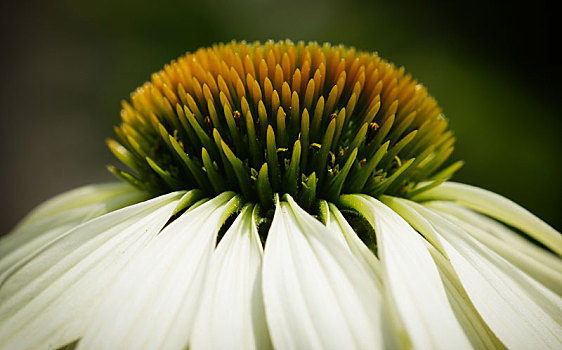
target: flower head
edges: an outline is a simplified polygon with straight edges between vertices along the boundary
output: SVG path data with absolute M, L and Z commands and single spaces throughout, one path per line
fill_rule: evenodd
M 24 349 L 74 347 L 81 349 L 322 348 L 346 349 L 413 348 L 560 348 L 562 344 L 562 237 L 557 231 L 515 203 L 486 190 L 447 181 L 461 165 L 461 161 L 442 167 L 452 152 L 455 140 L 435 100 L 408 73 L 375 55 L 340 46 L 284 42 L 251 43 L 233 42 L 199 50 L 171 62 L 131 95 L 130 102 L 122 102 L 121 125 L 115 129 L 117 140 L 106 141 L 111 150 L 129 169 L 108 168 L 127 183 L 92 185 L 63 194 L 40 206 L 0 243 L 0 349 Z
M 342 193 L 364 193 L 377 197 L 384 193 L 403 196 L 409 195 L 417 183 L 435 177 L 434 183 L 450 176 L 459 163 L 439 174 L 437 170 L 452 152 L 454 139 L 447 129 L 447 122 L 433 98 L 429 97 L 425 88 L 400 69 L 372 54 L 337 46 L 300 43 L 296 45 L 288 42 L 259 44 L 233 43 L 206 48 L 180 58 L 152 76 L 152 81 L 138 88 L 131 96 L 131 104 L 124 102 L 121 114 L 122 123 L 116 130 L 120 143 L 108 139 L 108 144 L 113 153 L 136 174 L 131 174 L 110 167 L 111 171 L 142 189 L 157 194 L 196 188 L 211 196 L 229 190 L 239 193 L 248 201 L 258 202 L 267 208 L 273 204 L 273 193 L 291 194 L 301 206 L 309 209 L 318 198 L 336 202 Z

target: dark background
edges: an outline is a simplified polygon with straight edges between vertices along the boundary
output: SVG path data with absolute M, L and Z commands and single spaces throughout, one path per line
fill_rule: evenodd
M 378 51 L 381 56 L 407 68 L 438 100 L 457 135 L 457 149 L 452 157 L 466 160 L 465 167 L 457 173 L 456 180 L 490 189 L 515 200 L 560 230 L 562 226 L 560 210 L 562 172 L 560 159 L 561 141 L 560 63 L 553 50 L 561 43 L 554 33 L 554 9 L 542 1 L 516 2 L 506 5 L 486 1 L 454 2 L 397 1 L 392 3 L 357 1 L 264 1 L 176 2 L 141 0 L 116 2 L 107 0 L 86 2 L 56 0 L 52 1 L 1 1 L 0 156 L 0 233 L 8 231 L 25 213 L 44 200 L 60 192 L 88 183 L 112 180 L 104 166 L 114 160 L 104 144 L 104 138 L 113 134 L 111 126 L 119 122 L 120 101 L 166 63 L 186 52 L 221 41 L 283 39 L 341 43 L 370 51 Z

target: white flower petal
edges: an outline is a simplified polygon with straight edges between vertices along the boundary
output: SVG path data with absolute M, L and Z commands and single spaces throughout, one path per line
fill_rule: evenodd
M 44 220 L 73 209 L 111 200 L 113 198 L 127 194 L 133 194 L 142 195 L 144 200 L 147 198 L 147 194 L 124 182 L 109 182 L 111 183 L 94 184 L 83 186 L 60 194 L 44 202 L 34 209 L 19 223 L 17 229 L 38 221 Z
M 470 234 L 481 243 L 501 256 L 556 293 L 562 296 L 562 259 L 552 254 L 548 251 L 534 245 L 530 242 L 519 242 L 519 246 L 514 246 L 483 229 L 478 223 L 490 219 L 482 217 L 482 215 L 474 213 L 467 213 L 471 219 L 470 221 L 459 219 L 456 215 L 452 215 L 446 212 L 459 205 L 448 203 L 439 202 L 441 203 L 433 203 L 425 206 L 435 209 L 441 209 L 440 214 L 448 220 L 462 228 L 466 232 Z M 544 264 L 545 257 L 551 264 Z M 461 212 L 462 208 L 457 208 L 453 211 Z M 534 255 L 529 255 L 527 251 L 533 251 Z M 504 231 L 511 231 L 504 227 Z M 516 235 L 512 231 L 511 235 Z M 554 265 L 554 268 L 549 265 Z
M 17 263 L 0 276 L 0 299 L 9 296 L 14 297 L 20 289 L 31 281 L 35 283 L 40 280 L 47 286 L 57 275 L 58 271 L 64 271 L 71 267 L 93 248 L 113 237 L 111 233 L 118 232 L 126 226 L 124 222 L 132 216 L 147 212 L 166 204 L 180 197 L 182 193 L 173 193 L 121 209 L 89 221 L 66 232 L 55 240 L 43 246 Z
M 446 201 L 430 201 L 422 203 L 423 205 L 436 210 L 442 213 L 447 213 L 463 221 L 479 228 L 498 238 L 504 243 L 503 246 L 518 252 L 539 263 L 561 274 L 562 274 L 562 259 L 558 256 L 532 242 L 501 223 L 482 214 L 480 214 L 457 203 Z M 516 264 L 516 260 L 511 262 Z
M 242 211 L 221 240 L 213 255 L 203 301 L 197 319 L 190 345 L 190 349 L 266 349 L 271 348 L 265 316 L 261 286 L 261 265 L 263 251 L 251 205 L 247 205 Z
M 432 211 L 418 204 L 399 199 L 393 199 L 393 206 L 416 225 L 433 244 L 440 246 L 449 259 L 457 275 L 473 304 L 489 327 L 509 349 L 558 349 L 562 347 L 562 329 L 561 323 L 562 300 L 475 239 L 461 228 Z
M 448 200 L 456 201 L 468 207 L 504 222 L 523 231 L 555 252 L 559 255 L 562 255 L 562 235 L 546 223 L 522 207 L 508 199 L 492 192 L 476 187 L 464 184 L 450 182 L 446 182 L 415 197 L 416 201 L 435 199 Z
M 288 195 L 288 202 L 278 203 L 265 246 L 263 266 L 263 290 L 267 321 L 273 345 L 280 349 L 308 349 L 331 348 L 343 349 L 364 348 L 382 348 L 382 334 L 380 302 L 380 294 L 372 279 L 359 262 L 341 242 L 334 238 L 327 228 L 297 205 Z
M 379 287 L 378 289 L 382 291 L 382 287 L 381 283 L 382 277 L 382 267 L 380 262 L 371 250 L 363 242 L 347 221 L 339 210 L 334 204 L 330 203 L 329 205 L 330 215 L 330 219 L 328 223 L 328 228 L 344 237 L 352 253 L 365 267 L 373 276 L 375 282 Z
M 4 237 L 0 238 L 0 276 L 15 263 L 64 233 L 80 224 L 99 216 L 145 199 L 146 194 L 136 191 L 131 191 L 131 186 L 124 187 L 112 185 L 94 185 L 72 191 L 67 195 L 53 198 L 54 202 L 48 201 L 31 214 L 13 231 Z M 83 195 L 79 201 L 76 197 L 77 193 Z M 77 202 L 66 202 L 74 200 Z
M 339 235 L 343 233 L 346 243 L 353 254 L 368 272 L 380 295 L 376 301 L 381 306 L 377 306 L 382 310 L 382 328 L 384 344 L 384 349 L 394 349 L 399 347 L 397 341 L 402 335 L 393 333 L 399 328 L 400 321 L 388 306 L 390 304 L 388 295 L 384 295 L 384 287 L 382 286 L 383 272 L 381 262 L 359 237 L 344 217 L 337 207 L 333 204 L 329 202 L 329 211 L 328 228 Z
M 318 202 L 320 207 L 318 215 L 318 220 L 326 226 L 330 230 L 326 232 L 330 234 L 334 240 L 339 241 L 342 246 L 348 248 L 351 252 L 351 247 L 348 243 L 344 232 L 342 230 L 343 225 L 343 221 L 341 225 L 332 212 L 329 207 L 334 205 L 323 200 Z M 350 226 L 348 225 L 342 215 L 341 219 L 347 224 L 346 228 Z
M 482 318 L 470 300 L 449 261 L 433 246 L 427 241 L 426 245 L 438 267 L 448 297 L 456 317 L 475 349 L 505 349 L 505 346 L 497 338 Z
M 147 246 L 133 258 L 111 287 L 98 311 L 94 321 L 78 345 L 78 349 L 183 349 L 187 346 L 192 327 L 198 308 L 210 259 L 215 245 L 217 233 L 221 225 L 237 204 L 237 197 L 233 198 L 233 193 L 224 193 L 211 200 L 187 211 L 169 225 Z
M 344 205 L 350 205 L 366 218 L 374 227 L 377 235 L 378 251 L 383 269 L 384 283 L 394 310 L 398 314 L 413 347 L 425 349 L 461 349 L 471 348 L 471 345 L 458 322 L 450 305 L 437 268 L 429 252 L 425 246 L 423 238 L 403 219 L 396 213 L 388 207 L 372 197 L 364 195 L 347 195 L 342 197 Z M 400 344 L 405 347 L 409 344 Z
M 92 312 L 103 297 L 104 289 L 127 259 L 145 242 L 156 235 L 171 215 L 181 197 L 181 193 L 164 196 L 110 213 L 81 225 L 37 251 L 6 274 L 0 289 L 0 348 L 34 349 L 59 347 L 78 338 L 87 326 Z

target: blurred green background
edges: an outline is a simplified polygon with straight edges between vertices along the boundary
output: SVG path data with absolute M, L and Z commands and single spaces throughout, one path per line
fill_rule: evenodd
M 454 159 L 465 159 L 465 167 L 456 175 L 456 180 L 490 189 L 509 197 L 523 205 L 560 230 L 561 171 L 560 64 L 555 54 L 554 11 L 544 2 L 502 4 L 485 1 L 474 1 L 461 6 L 443 1 L 424 3 L 417 1 L 376 2 L 356 1 L 260 1 L 176 2 L 140 0 L 83 2 L 54 0 L 46 2 L 1 2 L 1 37 L 0 152 L 1 160 L 0 191 L 1 195 L 0 232 L 7 232 L 28 211 L 47 198 L 76 186 L 113 179 L 104 166 L 114 160 L 104 144 L 104 138 L 113 134 L 111 127 L 119 121 L 120 100 L 166 63 L 186 52 L 221 41 L 283 39 L 341 43 L 370 51 L 378 51 L 381 56 L 408 69 L 440 103 L 458 138 Z

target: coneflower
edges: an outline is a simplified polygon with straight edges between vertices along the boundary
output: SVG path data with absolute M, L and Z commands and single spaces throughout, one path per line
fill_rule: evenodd
M 13 231 L 0 240 L 0 349 L 267 349 L 371 349 L 394 348 L 439 349 L 562 349 L 562 237 L 556 230 L 510 200 L 483 189 L 447 181 L 462 164 L 458 162 L 444 167 L 456 141 L 434 98 L 405 71 L 371 53 L 341 46 L 283 42 L 257 43 L 233 42 L 200 49 L 171 62 L 131 95 L 130 101 L 122 104 L 121 125 L 115 128 L 117 138 L 106 141 L 111 151 L 129 170 L 109 166 L 109 170 L 126 182 L 86 186 L 55 197 L 34 210 Z

